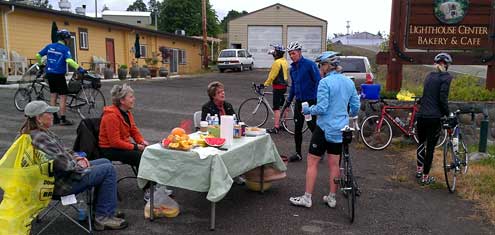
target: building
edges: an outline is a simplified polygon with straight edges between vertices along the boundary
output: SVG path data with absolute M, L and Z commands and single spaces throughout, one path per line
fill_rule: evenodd
M 366 32 L 360 32 L 352 34 L 336 37 L 332 39 L 331 38 L 331 42 L 336 44 L 351 45 L 373 46 L 377 46 L 381 44 L 384 40 L 381 36 L 376 35 Z
M 154 52 L 159 52 L 161 47 L 167 48 L 170 56 L 164 65 L 172 74 L 194 73 L 201 70 L 201 50 L 202 40 L 170 33 L 165 33 L 146 28 L 73 13 L 43 8 L 39 8 L 28 5 L 4 1 L 0 1 L 0 49 L 7 52 L 7 65 L 12 71 L 11 57 L 14 52 L 27 58 L 29 63 L 42 48 L 51 41 L 51 32 L 52 22 L 56 23 L 59 29 L 68 29 L 73 35 L 72 42 L 70 46 L 72 54 L 75 60 L 88 69 L 96 58 L 101 58 L 111 64 L 111 68 L 115 69 L 124 64 L 130 67 L 132 63 L 137 62 L 140 66 L 145 63 L 144 58 L 150 58 Z M 138 34 L 142 58 L 136 59 L 134 55 L 134 45 Z
M 103 11 L 102 14 L 102 18 L 105 20 L 123 23 L 126 24 L 144 27 L 148 27 L 150 26 L 152 22 L 151 17 L 151 12 L 146 12 L 124 11 L 113 11 L 107 10 L 109 11 Z
M 313 59 L 326 49 L 327 21 L 297 10 L 277 3 L 231 20 L 228 24 L 229 40 L 229 47 L 234 48 L 242 48 L 247 49 L 254 58 L 256 68 L 266 68 L 270 67 L 274 58 L 267 54 L 270 48 L 270 44 L 278 43 L 286 46 L 292 41 L 298 41 L 302 43 L 303 47 L 303 55 L 307 58 Z

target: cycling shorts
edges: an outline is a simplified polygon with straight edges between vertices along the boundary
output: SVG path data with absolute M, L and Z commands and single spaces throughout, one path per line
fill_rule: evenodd
M 56 93 L 60 95 L 64 95 L 68 94 L 68 89 L 66 80 L 64 74 L 46 74 L 46 78 L 47 78 L 50 90 L 50 93 Z
M 285 100 L 285 96 L 284 96 L 287 90 L 288 89 L 273 89 L 273 110 L 279 110 L 284 104 Z
M 342 143 L 335 143 L 329 142 L 326 140 L 324 131 L 318 126 L 316 126 L 315 130 L 312 134 L 312 137 L 310 143 L 309 149 L 309 153 L 318 156 L 322 156 L 325 152 L 325 150 L 328 154 L 337 155 L 341 155 L 342 151 Z

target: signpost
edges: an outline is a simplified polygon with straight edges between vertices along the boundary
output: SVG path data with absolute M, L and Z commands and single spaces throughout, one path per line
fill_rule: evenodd
M 488 65 L 486 85 L 487 89 L 495 89 L 495 7 L 495 0 L 392 0 L 392 9 L 389 44 L 389 52 L 381 52 L 377 54 L 377 64 L 388 64 L 387 82 L 386 89 L 390 91 L 396 91 L 400 90 L 402 78 L 402 64 L 432 64 L 433 57 L 441 51 L 451 54 L 456 65 Z

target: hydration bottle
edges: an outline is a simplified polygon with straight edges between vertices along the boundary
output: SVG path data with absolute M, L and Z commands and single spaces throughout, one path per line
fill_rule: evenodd
M 212 125 L 212 122 L 210 113 L 208 113 L 205 119 L 207 120 L 204 120 L 208 122 L 208 125 Z
M 403 121 L 398 117 L 395 117 L 394 120 L 396 122 L 402 127 L 405 125 Z
M 312 118 L 311 114 L 305 114 L 304 117 L 305 117 L 305 121 L 311 121 L 312 119 Z M 308 102 L 304 102 L 301 104 L 302 106 L 303 111 L 305 107 L 309 107 L 309 106 Z
M 79 199 L 77 204 L 78 214 L 78 221 L 82 221 L 86 220 L 87 216 L 86 206 L 88 206 L 84 203 L 83 199 Z

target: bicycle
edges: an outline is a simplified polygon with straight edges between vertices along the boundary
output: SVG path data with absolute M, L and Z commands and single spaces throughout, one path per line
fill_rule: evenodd
M 350 222 L 353 223 L 355 218 L 356 208 L 356 198 L 358 191 L 358 186 L 357 182 L 354 177 L 352 169 L 351 157 L 349 151 L 349 145 L 352 141 L 353 133 L 355 129 L 348 126 L 346 126 L 341 130 L 343 134 L 342 151 L 339 162 L 340 166 L 340 177 L 335 179 L 334 178 L 334 182 L 339 185 L 339 189 L 347 200 L 346 206 L 347 212 L 349 216 Z
M 414 105 L 388 105 L 383 98 L 378 101 L 370 102 L 370 105 L 377 103 L 383 103 L 380 115 L 372 115 L 366 118 L 361 125 L 360 136 L 366 146 L 374 150 L 382 150 L 390 145 L 393 135 L 392 129 L 390 122 L 396 126 L 406 137 L 413 137 L 417 144 L 419 142 L 416 130 L 416 122 L 415 117 L 417 112 L 419 111 L 418 104 L 419 97 L 414 97 Z M 408 111 L 409 115 L 405 123 L 401 121 L 399 117 L 393 118 L 389 112 L 392 110 L 404 110 Z M 444 133 L 439 139 L 435 147 L 441 147 L 447 138 L 447 133 L 445 130 Z
M 448 189 L 450 193 L 454 193 L 456 186 L 456 181 L 457 175 L 461 173 L 466 174 L 468 170 L 468 161 L 469 161 L 467 148 L 463 140 L 463 134 L 459 124 L 459 119 L 458 117 L 461 112 L 460 110 L 455 111 L 457 112 L 452 113 L 449 117 L 442 119 L 442 127 L 446 130 L 448 134 L 448 138 L 443 147 L 443 165 L 446 184 Z
M 30 102 L 34 100 L 43 100 L 49 103 L 50 99 L 50 92 L 48 84 L 44 81 L 43 70 L 36 62 L 23 74 L 19 87 L 16 91 L 14 95 L 14 103 L 17 110 L 23 112 L 26 105 Z M 31 83 L 26 87 L 24 87 L 20 84 L 26 84 Z
M 106 104 L 105 98 L 103 94 L 100 90 L 101 85 L 100 78 L 94 74 L 90 73 L 86 73 L 77 75 L 77 73 L 74 73 L 68 84 L 69 90 L 69 94 L 67 94 L 67 106 L 69 109 L 77 111 L 81 119 L 90 118 L 100 118 L 103 113 L 103 109 Z
M 252 89 L 258 97 L 249 98 L 243 101 L 240 106 L 238 112 L 239 119 L 247 125 L 252 126 L 261 127 L 267 122 L 270 112 L 273 119 L 274 113 L 268 101 L 265 96 L 265 94 L 273 94 L 272 92 L 264 91 L 261 85 L 258 86 L 254 83 L 252 83 Z M 290 134 L 294 134 L 295 127 L 294 116 L 294 103 L 291 103 L 287 108 L 284 104 L 284 108 L 281 110 L 280 125 L 282 127 Z M 302 132 L 304 133 L 309 127 L 305 124 L 304 124 Z

